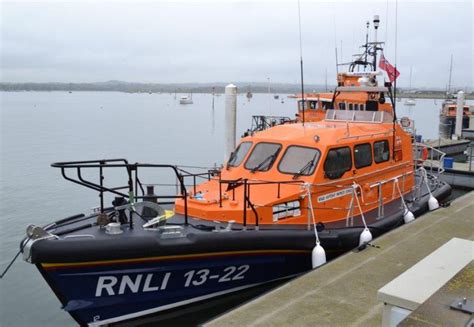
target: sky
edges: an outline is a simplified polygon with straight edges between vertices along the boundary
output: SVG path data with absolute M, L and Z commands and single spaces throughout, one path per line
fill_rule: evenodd
M 91 82 L 113 80 L 157 83 L 266 82 L 298 83 L 300 54 L 298 24 L 298 0 L 275 1 L 112 1 L 0 1 L 1 52 L 1 82 Z M 380 16 L 379 40 L 385 41 L 385 57 L 401 71 L 398 85 L 408 87 L 412 69 L 412 87 L 445 87 L 448 82 L 450 58 L 453 54 L 452 85 L 459 87 L 473 87 L 473 4 L 472 0 L 458 1 L 369 1 L 301 1 L 301 25 L 305 83 L 323 84 L 327 73 L 328 83 L 335 83 L 335 47 L 338 48 L 339 62 L 348 62 L 365 41 L 366 21 L 372 21 L 375 13 Z M 371 24 L 370 39 L 374 37 Z M 397 6 L 397 34 L 395 27 Z

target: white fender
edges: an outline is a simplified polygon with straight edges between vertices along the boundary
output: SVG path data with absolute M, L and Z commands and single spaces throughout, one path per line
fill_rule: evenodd
M 414 214 L 410 211 L 407 208 L 404 213 L 403 219 L 404 217 L 404 223 L 407 224 L 413 221 L 414 220 L 415 220 Z
M 363 232 L 360 234 L 359 245 L 360 246 L 369 243 L 372 239 L 372 235 L 369 229 L 367 228 L 365 228 Z
M 430 195 L 430 197 L 428 201 L 428 206 L 430 211 L 431 211 L 435 210 L 439 208 L 439 203 L 437 199 L 434 196 Z
M 324 248 L 318 242 L 312 251 L 312 267 L 313 269 L 318 267 L 326 263 L 326 256 Z

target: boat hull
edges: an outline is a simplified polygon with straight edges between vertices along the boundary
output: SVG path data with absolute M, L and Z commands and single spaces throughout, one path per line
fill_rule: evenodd
M 29 246 L 29 260 L 36 265 L 61 302 L 65 310 L 81 325 L 112 323 L 175 308 L 221 295 L 277 280 L 294 277 L 311 269 L 311 252 L 315 244 L 314 231 L 303 226 L 262 226 L 258 231 L 252 226 L 246 231 L 239 225 L 230 231 L 213 232 L 198 226 L 203 221 L 191 221 L 190 225 L 184 227 L 184 236 L 175 238 L 163 238 L 153 231 L 142 230 L 137 228 L 119 235 L 107 235 L 97 227 L 81 231 L 74 237 L 58 240 L 52 239 L 35 241 Z M 319 225 L 319 237 L 329 260 L 341 254 L 358 247 L 360 235 L 364 228 L 360 217 L 354 217 L 353 222 L 346 221 L 335 224 Z M 377 210 L 366 213 L 365 218 L 374 238 L 403 224 L 403 208 L 399 198 L 385 204 L 383 215 Z M 411 209 L 417 217 L 428 210 L 429 193 L 425 189 L 421 195 L 407 199 Z M 451 189 L 446 183 L 439 182 L 431 193 L 441 201 L 450 195 Z M 176 216 L 171 223 L 179 224 L 182 217 Z
M 452 116 L 440 115 L 439 130 L 439 136 L 442 138 L 451 139 L 451 137 L 454 133 L 455 135 L 456 116 Z M 465 129 L 469 128 L 469 116 L 463 116 L 462 123 L 462 128 Z
M 238 251 L 221 253 L 199 254 L 188 256 L 161 257 L 122 261 L 58 264 L 54 265 L 38 264 L 38 268 L 63 304 L 63 309 L 69 312 L 74 319 L 83 326 L 90 323 L 105 324 L 133 318 L 166 310 L 269 282 L 294 276 L 311 269 L 310 251 L 302 250 L 268 251 Z

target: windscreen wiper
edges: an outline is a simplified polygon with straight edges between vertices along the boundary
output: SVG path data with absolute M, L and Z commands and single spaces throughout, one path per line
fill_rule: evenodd
M 236 157 L 236 153 L 235 152 L 231 152 L 229 159 L 226 165 L 226 169 L 228 170 L 230 166 L 230 165 L 235 158 Z
M 269 164 L 273 161 L 276 155 L 276 153 L 273 154 L 269 156 L 251 170 L 251 173 L 255 173 L 255 171 L 260 170 L 264 165 L 268 163 Z
M 311 160 L 303 167 L 296 173 L 293 176 L 294 181 L 296 179 L 313 166 L 314 162 L 314 158 Z

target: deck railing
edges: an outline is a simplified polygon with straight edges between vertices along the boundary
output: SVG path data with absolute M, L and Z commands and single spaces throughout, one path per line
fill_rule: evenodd
M 441 174 L 445 171 L 444 166 L 444 159 L 447 154 L 443 152 L 430 145 L 424 143 L 418 142 L 413 142 L 413 155 L 415 162 L 417 166 L 426 166 L 431 173 Z M 428 164 L 428 166 L 425 165 Z
M 156 199 L 170 200 L 180 198 L 184 200 L 184 209 L 185 223 L 188 224 L 188 214 L 187 191 L 184 182 L 184 178 L 180 173 L 177 166 L 164 164 L 129 163 L 126 159 L 108 159 L 84 161 L 56 162 L 50 166 L 60 168 L 62 176 L 67 180 L 74 183 L 99 192 L 100 202 L 100 210 L 104 213 L 104 194 L 109 193 L 128 199 L 129 203 L 133 204 L 138 199 L 144 199 L 147 197 L 143 186 L 148 184 L 142 184 L 139 175 L 139 170 L 144 168 L 165 169 L 171 170 L 176 177 L 179 188 L 179 193 L 172 195 L 154 195 Z M 104 186 L 105 181 L 104 170 L 108 169 L 124 169 L 126 176 L 126 185 L 122 185 L 111 187 Z M 90 180 L 83 177 L 83 171 L 93 169 L 98 169 L 98 183 Z M 133 212 L 130 215 L 130 228 L 133 228 Z M 170 204 L 175 202 L 159 202 L 165 204 Z M 138 195 L 140 190 L 141 195 Z

